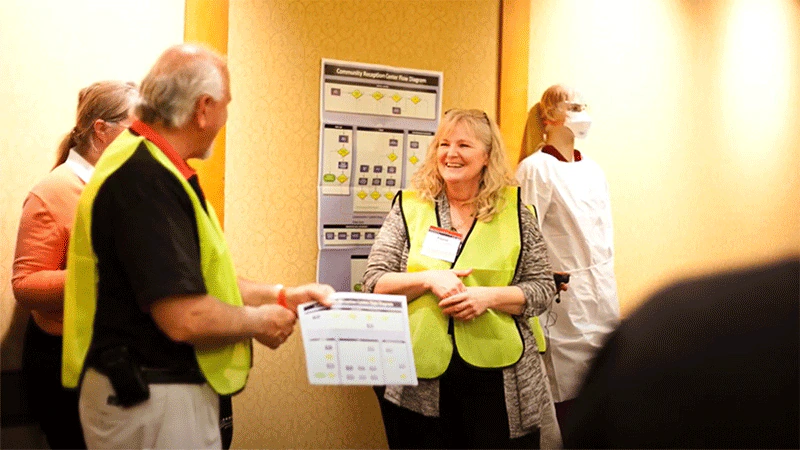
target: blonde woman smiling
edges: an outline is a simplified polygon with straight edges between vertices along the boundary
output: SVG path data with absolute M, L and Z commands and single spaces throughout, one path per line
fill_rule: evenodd
M 371 251 L 363 281 L 367 291 L 406 295 L 409 303 L 409 317 L 419 386 L 387 386 L 380 403 L 391 448 L 537 448 L 541 441 L 547 447 L 560 445 L 546 375 L 528 319 L 545 311 L 556 291 L 543 240 L 532 212 L 521 205 L 519 191 L 509 174 L 505 151 L 496 125 L 484 112 L 476 110 L 452 110 L 445 113 L 421 167 L 412 180 L 413 189 L 400 191 Z

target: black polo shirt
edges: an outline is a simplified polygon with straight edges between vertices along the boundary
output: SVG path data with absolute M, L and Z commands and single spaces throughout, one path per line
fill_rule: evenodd
M 176 176 L 156 160 L 142 143 L 130 158 L 105 180 L 95 199 L 92 210 L 92 244 L 98 259 L 98 294 L 93 339 L 89 356 L 89 365 L 100 350 L 125 344 L 142 366 L 181 370 L 197 368 L 193 346 L 172 341 L 156 325 L 149 313 L 150 306 L 158 300 L 173 296 L 207 294 L 201 269 L 198 230 L 193 206 L 187 193 Z M 192 171 L 187 178 L 205 207 L 205 201 L 196 176 Z M 139 122 L 131 128 L 142 131 L 143 124 Z M 147 132 L 154 132 L 144 125 Z

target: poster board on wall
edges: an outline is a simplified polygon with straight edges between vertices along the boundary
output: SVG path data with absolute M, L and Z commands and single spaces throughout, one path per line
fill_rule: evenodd
M 443 73 L 439 72 L 328 59 L 322 59 L 320 82 L 320 125 L 318 191 L 318 254 L 317 281 L 331 285 L 338 291 L 361 291 L 361 280 L 369 251 L 398 190 L 408 187 L 412 175 L 421 164 L 438 125 L 441 110 Z

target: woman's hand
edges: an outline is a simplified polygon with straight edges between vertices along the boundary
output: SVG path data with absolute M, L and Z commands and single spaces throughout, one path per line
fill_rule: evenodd
M 444 299 L 465 291 L 467 289 L 460 278 L 471 275 L 472 269 L 448 270 L 433 270 L 424 272 L 427 280 L 427 288 L 440 299 Z
M 481 315 L 491 306 L 493 299 L 492 291 L 490 287 L 468 287 L 463 291 L 443 299 L 439 303 L 442 313 L 458 320 L 467 321 L 471 320 Z

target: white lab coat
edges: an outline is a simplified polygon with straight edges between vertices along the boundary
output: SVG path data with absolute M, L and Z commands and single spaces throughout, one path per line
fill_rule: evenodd
M 561 303 L 553 303 L 551 310 L 539 318 L 549 339 L 545 360 L 554 400 L 560 402 L 575 398 L 594 357 L 611 333 L 619 325 L 619 306 L 613 260 L 613 232 L 608 185 L 602 169 L 592 160 L 583 156 L 581 161 L 563 162 L 539 150 L 522 161 L 516 174 L 522 189 L 522 200 L 535 206 L 540 227 L 547 247 L 549 260 L 554 271 L 570 273 L 569 290 L 561 293 Z

